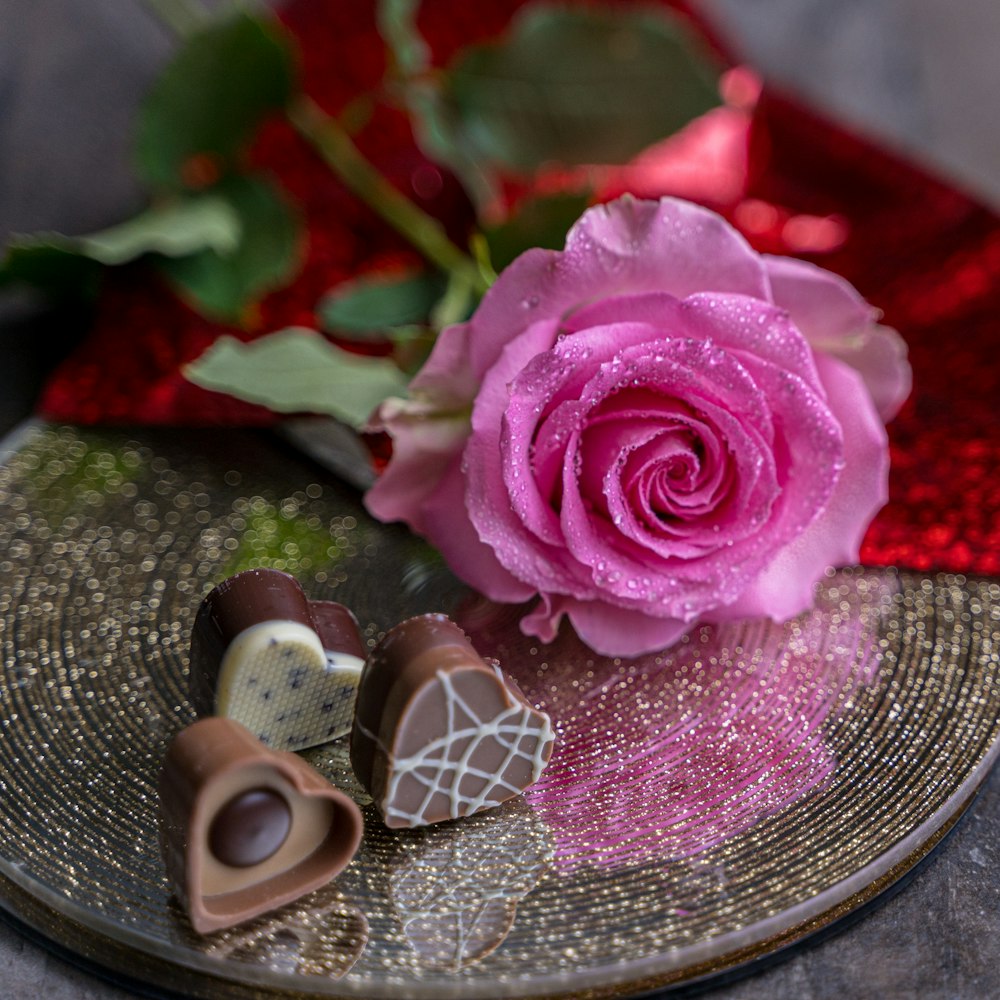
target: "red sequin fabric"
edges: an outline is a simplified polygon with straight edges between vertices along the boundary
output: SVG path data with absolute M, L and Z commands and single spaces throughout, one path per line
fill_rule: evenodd
M 669 169 L 641 169 L 631 176 L 642 195 L 677 194 L 697 198 L 726 214 L 759 250 L 799 255 L 846 276 L 910 344 L 915 392 L 891 427 L 891 501 L 871 526 L 862 550 L 863 563 L 981 574 L 1000 574 L 1000 359 L 1000 221 L 990 210 L 897 156 L 846 132 L 780 95 L 765 90 L 751 111 L 744 108 L 704 141 L 676 142 L 666 156 Z M 353 274 L 414 259 L 405 244 L 347 192 L 286 123 L 269 122 L 253 151 L 254 166 L 272 173 L 300 206 L 308 224 L 303 271 L 291 286 L 269 296 L 239 328 L 224 328 L 197 316 L 141 265 L 108 275 L 89 336 L 51 378 L 40 401 L 40 413 L 55 420 L 86 423 L 265 424 L 274 419 L 266 410 L 194 388 L 180 371 L 223 332 L 247 339 L 290 325 L 315 325 L 315 304 L 325 290 Z M 282 18 L 301 46 L 304 87 L 329 113 L 340 113 L 360 95 L 377 87 L 385 66 L 370 4 L 299 1 L 286 8 Z M 455 239 L 463 242 L 474 216 L 457 183 L 418 152 L 405 116 L 377 100 L 356 138 L 361 149 L 397 186 L 445 223 Z M 500 32 L 519 3 L 468 4 L 457 1 L 426 5 L 421 25 L 440 64 L 462 45 Z M 690 171 L 680 159 L 713 156 L 712 172 Z M 692 177 L 719 176 L 717 190 L 691 190 Z

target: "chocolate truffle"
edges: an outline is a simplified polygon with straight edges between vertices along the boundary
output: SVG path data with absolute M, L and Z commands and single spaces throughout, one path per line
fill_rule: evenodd
M 279 907 L 327 883 L 343 869 L 355 853 L 362 833 L 362 818 L 357 806 L 296 755 L 268 749 L 240 724 L 225 718 L 206 718 L 182 730 L 171 743 L 160 776 L 161 839 L 168 876 L 196 931 L 204 933 L 235 925 Z
M 273 569 L 251 569 L 238 574 L 218 585 L 201 603 L 192 632 L 190 666 L 190 696 L 198 716 L 221 715 L 239 721 L 267 745 L 294 751 L 333 740 L 349 731 L 364 652 L 356 620 L 347 608 L 332 602 L 309 602 L 295 578 Z
M 351 743 L 351 763 L 360 782 L 367 788 L 389 827 L 412 827 L 465 816 L 496 805 L 516 795 L 538 779 L 550 756 L 554 737 L 549 717 L 531 706 L 497 666 L 485 663 L 460 628 L 441 613 L 412 618 L 389 631 L 367 660 L 360 680 Z

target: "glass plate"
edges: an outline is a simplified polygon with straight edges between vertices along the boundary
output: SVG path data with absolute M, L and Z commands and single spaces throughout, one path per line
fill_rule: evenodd
M 357 493 L 266 435 L 229 432 L 117 433 L 35 425 L 23 431 L 0 471 L 0 613 L 5 664 L 0 682 L 0 898 L 10 912 L 60 946 L 132 980 L 201 996 L 513 997 L 618 996 L 699 979 L 773 952 L 865 904 L 916 863 L 946 831 L 981 782 L 997 752 L 1000 691 L 994 680 L 1000 584 L 954 576 L 923 578 L 882 569 L 845 569 L 821 581 L 814 610 L 785 625 L 756 621 L 696 631 L 670 653 L 630 661 L 596 657 L 567 632 L 545 647 L 519 634 L 517 610 L 489 605 L 458 583 L 420 540 L 366 516 Z M 407 615 L 444 610 L 460 622 L 484 655 L 497 657 L 556 723 L 558 747 L 541 782 L 521 798 L 469 819 L 420 830 L 387 831 L 353 780 L 342 743 L 305 753 L 309 760 L 364 805 L 366 832 L 360 853 L 330 886 L 245 926 L 199 938 L 171 898 L 158 848 L 156 778 L 169 739 L 193 718 L 186 698 L 187 636 L 200 599 L 215 583 L 241 568 L 262 564 L 292 571 L 314 599 L 337 599 L 354 609 L 370 642 Z

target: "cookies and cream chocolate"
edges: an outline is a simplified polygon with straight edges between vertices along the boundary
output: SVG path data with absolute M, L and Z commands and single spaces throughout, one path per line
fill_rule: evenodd
M 236 721 L 218 717 L 200 720 L 180 732 L 170 745 L 160 776 L 161 840 L 168 876 L 196 931 L 203 933 L 229 927 L 279 907 L 329 882 L 348 864 L 357 849 L 363 828 L 359 808 L 295 754 L 268 749 Z
M 191 641 L 190 696 L 198 716 L 221 715 L 242 723 L 265 744 L 293 751 L 326 742 L 344 735 L 350 728 L 356 691 L 365 651 L 356 621 L 348 609 L 332 602 L 309 602 L 295 578 L 273 569 L 250 569 L 223 581 L 203 600 L 195 620 Z
M 460 628 L 441 613 L 412 618 L 391 629 L 367 659 L 359 684 L 355 718 L 351 736 L 351 761 L 357 777 L 370 792 L 388 827 L 411 827 L 469 815 L 509 799 L 537 781 L 550 756 L 554 736 L 548 716 L 532 707 L 498 667 L 483 661 Z

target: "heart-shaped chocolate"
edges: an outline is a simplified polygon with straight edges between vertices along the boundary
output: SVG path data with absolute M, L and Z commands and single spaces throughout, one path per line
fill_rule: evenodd
M 190 696 L 198 716 L 221 715 L 239 721 L 267 745 L 291 751 L 328 742 L 349 732 L 357 686 L 365 656 L 356 620 L 347 608 L 333 602 L 309 602 L 295 578 L 273 569 L 251 569 L 235 575 L 217 586 L 201 603 L 192 632 L 190 666 Z
M 369 790 L 388 827 L 412 827 L 465 816 L 499 804 L 537 781 L 550 756 L 554 737 L 548 716 L 532 707 L 496 665 L 487 664 L 474 650 L 464 633 L 444 615 L 432 614 L 411 619 L 390 630 L 368 658 L 361 676 L 351 743 L 351 763 L 360 781 Z
M 170 745 L 160 777 L 161 840 L 168 876 L 196 931 L 203 933 L 229 927 L 279 907 L 327 883 L 345 867 L 357 849 L 363 825 L 359 808 L 296 755 L 267 748 L 236 721 L 219 717 L 200 720 L 179 733 Z

